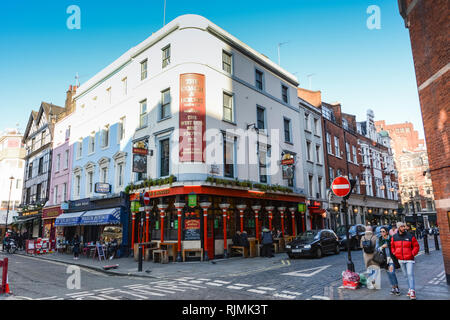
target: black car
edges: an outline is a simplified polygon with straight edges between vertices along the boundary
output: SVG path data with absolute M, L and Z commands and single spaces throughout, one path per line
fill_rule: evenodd
M 350 249 L 352 250 L 356 250 L 360 247 L 360 243 L 361 239 L 365 234 L 365 226 L 361 224 L 359 224 L 350 226 L 349 227 L 350 245 Z M 336 233 L 337 233 L 341 247 L 346 248 L 347 248 L 347 243 L 346 230 L 345 226 L 339 226 Z
M 322 229 L 320 230 L 309 230 L 299 234 L 293 241 L 289 243 L 285 246 L 287 254 L 291 258 L 303 256 L 315 256 L 316 258 L 320 258 L 326 253 L 330 253 L 339 254 L 340 251 L 338 238 L 334 231 L 327 229 Z

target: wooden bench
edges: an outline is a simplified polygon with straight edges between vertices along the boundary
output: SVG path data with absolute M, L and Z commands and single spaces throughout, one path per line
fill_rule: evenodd
M 243 256 L 245 258 L 247 258 L 249 256 L 249 252 L 248 248 L 241 246 L 235 246 L 231 245 L 229 248 L 229 252 L 231 256 L 232 256 L 234 252 L 236 252 Z
M 182 252 L 182 256 L 183 262 L 185 262 L 186 254 L 186 252 L 200 252 L 200 257 L 202 262 L 203 260 L 203 249 L 201 248 L 192 248 L 188 249 L 183 249 Z
M 168 263 L 169 261 L 168 256 L 168 252 L 169 251 L 165 250 L 158 249 L 153 251 L 153 261 L 154 263 L 158 262 L 163 263 Z

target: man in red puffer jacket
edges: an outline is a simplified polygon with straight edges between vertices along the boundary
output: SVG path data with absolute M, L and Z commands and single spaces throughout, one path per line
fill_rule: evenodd
M 402 222 L 397 222 L 398 231 L 391 239 L 391 249 L 392 253 L 396 256 L 401 267 L 403 273 L 407 278 L 409 286 L 409 291 L 407 295 L 412 299 L 416 299 L 415 289 L 414 272 L 414 263 L 415 265 L 414 257 L 418 254 L 420 249 L 419 244 L 414 236 L 406 231 L 406 225 Z

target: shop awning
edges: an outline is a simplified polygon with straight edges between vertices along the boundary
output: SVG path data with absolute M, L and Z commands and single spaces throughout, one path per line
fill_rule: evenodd
M 79 211 L 81 212 L 64 213 L 57 217 L 55 221 L 55 226 L 76 226 L 80 224 L 80 222 L 81 216 L 87 211 Z
M 101 225 L 116 224 L 120 224 L 120 216 L 121 208 L 111 208 L 109 209 L 104 209 L 88 211 L 81 217 L 80 225 Z

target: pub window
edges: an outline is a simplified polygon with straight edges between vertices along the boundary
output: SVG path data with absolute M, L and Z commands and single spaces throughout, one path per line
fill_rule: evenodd
M 255 70 L 255 84 L 258 90 L 263 90 L 263 72 L 262 72 L 259 70 Z
M 224 92 L 223 93 L 223 120 L 233 122 L 233 96 Z
M 161 158 L 160 159 L 160 175 L 161 177 L 170 175 L 169 174 L 169 156 L 170 152 L 169 147 L 169 139 L 165 139 L 160 141 L 160 154 Z
M 234 141 L 229 141 L 224 135 L 223 143 L 224 163 L 224 176 L 227 177 L 233 178 L 234 176 Z
M 265 109 L 261 107 L 257 106 L 257 125 L 258 129 L 263 130 L 265 129 Z
M 109 125 L 106 125 L 102 131 L 102 148 L 105 148 L 109 146 Z
M 147 100 L 144 100 L 140 102 L 140 119 L 139 124 L 140 128 L 147 126 Z
M 283 85 L 281 86 L 282 88 L 282 98 L 283 102 L 288 103 L 288 87 Z
M 266 160 L 267 152 L 265 151 L 260 150 L 259 153 L 259 168 L 260 182 L 265 183 L 267 183 L 267 165 Z
M 141 62 L 141 80 L 143 80 L 147 78 L 147 67 L 148 61 L 147 59 Z
M 232 73 L 232 55 L 224 51 L 222 51 L 222 67 L 225 72 Z
M 291 121 L 288 119 L 284 118 L 284 130 L 285 142 L 292 142 L 291 139 Z
M 170 115 L 171 97 L 170 93 L 170 89 L 168 89 L 166 90 L 161 92 L 161 110 L 160 119 L 164 119 L 169 117 Z
M 162 68 L 163 68 L 170 64 L 170 45 L 162 49 Z

